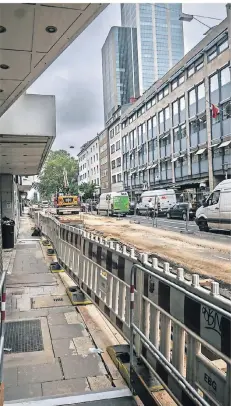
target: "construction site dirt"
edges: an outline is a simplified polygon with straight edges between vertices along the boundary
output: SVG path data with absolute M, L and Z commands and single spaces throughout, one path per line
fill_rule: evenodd
M 207 278 L 211 278 L 230 290 L 231 285 L 230 250 L 230 245 L 226 243 L 207 240 L 184 234 L 177 234 L 174 232 L 153 228 L 148 228 L 138 224 L 131 224 L 129 220 L 96 216 L 84 214 L 82 215 L 84 219 L 84 228 L 89 231 L 97 233 L 103 237 L 109 239 L 113 239 L 136 249 L 141 252 L 145 252 L 169 262 L 172 266 L 183 267 L 188 273 L 197 273 Z

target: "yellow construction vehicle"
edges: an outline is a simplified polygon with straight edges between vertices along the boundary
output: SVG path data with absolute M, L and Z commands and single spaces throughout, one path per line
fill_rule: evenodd
M 56 193 L 54 200 L 54 206 L 56 209 L 57 215 L 64 214 L 79 214 L 81 207 L 80 200 L 79 196 L 75 195 L 69 194 L 69 184 L 67 176 L 67 172 L 65 168 L 64 169 L 63 174 L 64 178 L 64 182 L 63 191 L 60 191 Z

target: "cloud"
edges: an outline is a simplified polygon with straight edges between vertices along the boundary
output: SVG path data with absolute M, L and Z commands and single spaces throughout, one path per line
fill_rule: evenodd
M 102 75 L 101 50 L 109 31 L 112 26 L 121 25 L 120 18 L 120 4 L 110 4 L 92 23 L 35 82 L 28 91 L 29 93 L 48 94 L 54 94 L 56 98 L 57 126 L 57 136 L 54 144 L 53 149 L 63 148 L 68 150 L 72 144 L 75 148 L 71 153 L 76 155 L 81 145 L 88 140 L 96 136 L 103 128 L 104 123 L 103 114 L 103 92 Z M 222 19 L 226 17 L 225 4 L 195 4 L 190 3 L 182 5 L 184 13 L 214 16 Z M 203 34 L 207 28 L 193 20 L 191 23 L 184 23 L 185 51 L 187 52 L 203 38 Z M 201 20 L 209 25 L 213 25 L 217 23 L 215 20 Z

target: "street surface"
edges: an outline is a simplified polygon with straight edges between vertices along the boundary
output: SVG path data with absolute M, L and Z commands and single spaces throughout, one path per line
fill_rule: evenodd
M 231 280 L 230 275 L 230 236 L 199 232 L 196 225 L 190 221 L 189 229 L 190 233 L 185 232 L 185 222 L 178 220 L 168 220 L 165 218 L 158 218 L 158 228 L 152 226 L 152 220 L 141 217 L 131 216 L 125 219 L 111 218 L 88 214 L 83 214 L 85 226 L 89 231 L 97 232 L 104 237 L 117 239 L 120 243 L 135 247 L 139 251 L 149 253 L 169 262 L 176 267 L 180 266 L 190 273 L 197 273 L 209 278 L 213 278 L 226 284 L 230 284 Z M 140 221 L 140 224 L 134 223 L 134 221 Z M 191 234 L 194 229 L 195 233 Z
M 182 220 L 178 219 L 167 219 L 167 217 L 159 217 L 156 219 L 151 219 L 146 216 L 128 215 L 127 218 L 134 222 L 138 222 L 143 225 L 151 227 L 156 227 L 161 229 L 174 231 L 175 232 L 186 232 L 186 222 Z M 231 237 L 230 233 L 218 230 L 214 230 L 210 232 L 201 232 L 193 219 L 188 222 L 188 230 L 190 234 L 194 235 L 198 238 L 201 238 L 220 242 L 231 243 Z

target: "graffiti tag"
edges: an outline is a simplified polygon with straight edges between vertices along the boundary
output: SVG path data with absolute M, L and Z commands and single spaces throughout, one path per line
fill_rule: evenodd
M 221 317 L 216 311 L 205 306 L 203 306 L 202 309 L 202 313 L 204 317 L 204 319 L 207 324 L 208 325 L 204 327 L 207 329 L 209 329 L 214 331 L 220 335 L 221 335 L 221 328 L 220 330 L 221 322 Z

